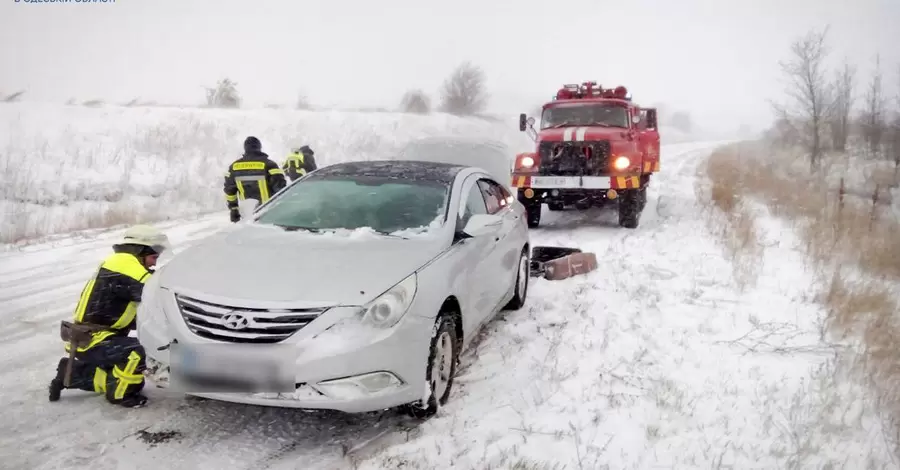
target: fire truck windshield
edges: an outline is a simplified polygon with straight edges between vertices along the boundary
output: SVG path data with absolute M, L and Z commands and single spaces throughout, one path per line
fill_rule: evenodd
M 556 127 L 581 126 L 597 126 L 629 128 L 629 121 L 627 108 L 620 105 L 603 103 L 579 104 L 551 107 L 544 110 L 541 119 L 541 129 Z

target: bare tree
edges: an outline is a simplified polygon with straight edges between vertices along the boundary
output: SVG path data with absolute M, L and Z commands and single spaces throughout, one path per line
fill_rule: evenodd
M 0 101 L 10 103 L 19 101 L 21 97 L 25 94 L 25 90 L 20 90 L 4 97 Z
M 828 54 L 826 39 L 829 27 L 825 27 L 822 31 L 811 31 L 793 42 L 791 48 L 791 59 L 779 63 L 788 81 L 786 92 L 791 102 L 785 105 L 773 104 L 780 118 L 801 132 L 801 136 L 809 156 L 811 171 L 819 168 L 822 151 L 822 139 L 829 98 L 828 81 L 826 77 L 825 60 Z
M 832 86 L 832 99 L 829 117 L 830 132 L 832 149 L 841 152 L 846 151 L 851 125 L 851 118 L 855 99 L 854 94 L 856 69 L 845 61 L 843 68 L 838 71 Z
M 687 112 L 680 111 L 676 111 L 668 118 L 669 124 L 673 127 L 686 133 L 690 133 L 692 129 L 692 120 L 690 116 Z
M 228 78 L 224 78 L 218 82 L 216 86 L 212 88 L 206 88 L 206 105 L 210 107 L 229 108 L 236 108 L 240 107 L 241 100 L 236 88 L 237 84 Z
M 464 62 L 456 68 L 443 84 L 441 92 L 441 110 L 456 115 L 467 116 L 482 112 L 487 107 L 488 97 L 486 89 L 486 79 L 483 70 L 469 62 Z
M 879 153 L 880 147 L 885 134 L 886 108 L 885 98 L 883 92 L 883 77 L 880 68 L 880 57 L 876 56 L 876 63 L 875 70 L 865 95 L 864 109 L 860 120 L 862 135 L 871 156 L 875 156 Z
M 313 107 L 308 97 L 304 93 L 299 93 L 295 106 L 295 109 L 302 110 L 311 110 Z
M 897 86 L 894 107 L 894 114 L 890 131 L 890 152 L 895 165 L 895 181 L 900 183 L 900 159 L 900 66 L 898 66 L 897 72 Z
M 400 106 L 400 110 L 405 113 L 426 114 L 430 112 L 431 108 L 431 102 L 429 97 L 421 89 L 415 89 L 406 92 L 401 99 Z

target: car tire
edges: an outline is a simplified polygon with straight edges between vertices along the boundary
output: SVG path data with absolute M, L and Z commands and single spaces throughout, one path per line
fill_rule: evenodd
M 619 201 L 618 213 L 619 217 L 619 225 L 624 228 L 633 229 L 638 227 L 642 209 L 641 204 L 641 195 L 638 190 L 626 190 Z
M 528 290 L 530 278 L 530 260 L 529 251 L 526 246 L 520 254 L 514 288 L 514 295 L 504 308 L 506 310 L 519 310 L 524 306 Z
M 426 369 L 426 381 L 429 387 L 429 394 L 426 402 L 420 401 L 406 405 L 405 412 L 413 418 L 422 419 L 435 415 L 441 406 L 445 405 L 451 393 L 458 362 L 460 342 L 456 332 L 456 316 L 447 312 L 442 312 L 437 321 L 437 327 L 431 341 Z M 436 366 L 438 375 L 434 375 Z

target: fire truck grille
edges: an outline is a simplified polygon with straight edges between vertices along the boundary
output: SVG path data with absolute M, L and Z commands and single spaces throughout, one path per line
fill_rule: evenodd
M 611 146 L 608 140 L 602 141 L 578 141 L 556 142 L 541 142 L 538 150 L 540 158 L 539 175 L 570 176 L 600 176 L 610 174 L 610 162 Z
M 201 337 L 224 342 L 239 343 L 276 343 L 286 339 L 304 327 L 328 309 L 323 308 L 319 309 L 285 309 L 277 310 L 230 307 L 206 302 L 180 295 L 175 296 L 181 315 L 191 332 Z

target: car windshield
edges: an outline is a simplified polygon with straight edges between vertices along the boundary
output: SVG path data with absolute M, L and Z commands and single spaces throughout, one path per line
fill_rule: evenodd
M 342 176 L 322 178 L 308 178 L 297 183 L 278 196 L 256 221 L 260 223 L 277 225 L 286 229 L 317 231 L 344 229 L 352 230 L 367 227 L 384 234 L 410 230 L 421 232 L 444 221 L 449 191 L 447 186 L 439 182 L 390 179 L 366 176 Z
M 612 104 L 577 104 L 579 105 L 558 106 L 545 109 L 542 114 L 541 129 L 570 126 L 604 126 L 625 128 L 629 127 L 627 108 Z

